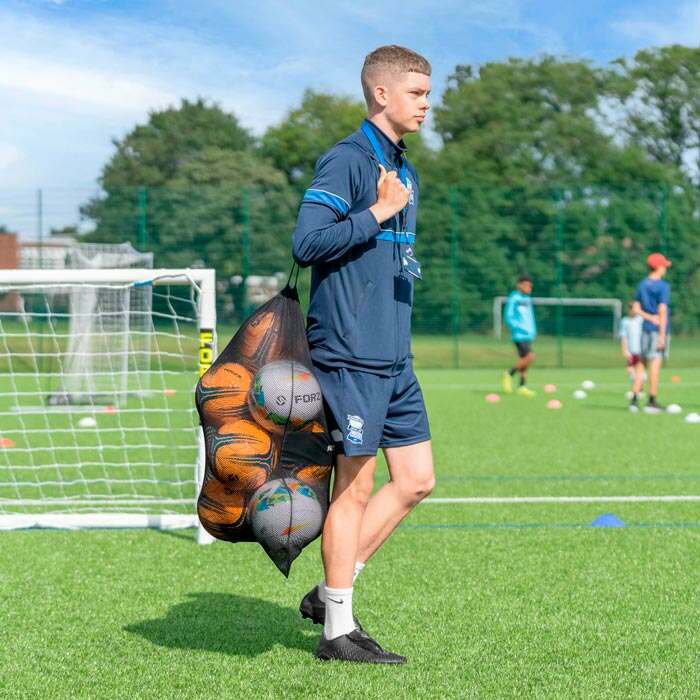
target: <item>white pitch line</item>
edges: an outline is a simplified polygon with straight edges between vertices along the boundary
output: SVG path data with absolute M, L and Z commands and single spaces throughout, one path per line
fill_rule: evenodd
M 524 497 L 466 497 L 444 498 L 427 498 L 422 502 L 428 504 L 489 504 L 530 503 L 534 504 L 541 503 L 610 503 L 633 502 L 700 502 L 700 495 L 661 495 L 659 496 L 546 496 Z

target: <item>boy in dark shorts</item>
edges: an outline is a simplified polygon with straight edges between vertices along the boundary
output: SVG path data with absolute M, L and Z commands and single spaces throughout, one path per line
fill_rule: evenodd
M 300 613 L 325 627 L 315 655 L 320 659 L 392 664 L 405 663 L 405 657 L 384 650 L 361 626 L 352 613 L 353 582 L 368 560 L 416 504 L 429 494 L 435 484 L 429 426 L 420 386 L 413 371 L 410 349 L 410 327 L 414 282 L 422 276 L 414 251 L 419 180 L 405 153 L 404 134 L 418 131 L 429 108 L 430 65 L 422 56 L 399 46 L 384 46 L 367 55 L 361 74 L 369 115 L 357 131 L 345 138 L 319 159 L 312 184 L 303 197 L 293 243 L 294 258 L 301 266 L 313 266 L 307 334 L 315 371 L 325 399 L 333 436 L 338 448 L 331 503 L 323 530 L 322 547 L 325 579 L 302 599 Z M 391 479 L 372 496 L 377 452 L 382 448 Z
M 520 376 L 520 382 L 516 394 L 530 398 L 537 394 L 526 386 L 528 368 L 534 360 L 535 356 L 532 346 L 537 334 L 536 323 L 531 295 L 533 287 L 532 279 L 527 275 L 521 275 L 517 281 L 516 290 L 512 291 L 507 300 L 504 317 L 511 334 L 519 359 L 512 368 L 504 373 L 502 380 L 503 389 L 505 393 L 513 393 L 513 385 L 512 378 L 517 372 Z

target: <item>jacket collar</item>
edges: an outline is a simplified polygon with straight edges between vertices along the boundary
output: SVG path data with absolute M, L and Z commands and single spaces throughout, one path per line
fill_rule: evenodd
M 387 160 L 394 161 L 400 160 L 401 156 L 404 155 L 407 149 L 403 139 L 400 139 L 398 143 L 394 143 L 378 126 L 368 119 L 364 119 L 364 123 L 368 124 L 377 136 L 379 142 L 383 152 Z

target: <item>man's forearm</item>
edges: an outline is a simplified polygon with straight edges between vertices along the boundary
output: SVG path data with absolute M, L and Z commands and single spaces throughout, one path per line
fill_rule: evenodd
M 660 304 L 658 310 L 659 336 L 660 339 L 665 339 L 666 336 L 667 318 L 668 313 L 666 304 Z
M 333 261 L 341 258 L 346 255 L 357 245 L 363 244 L 373 235 L 379 234 L 379 226 L 368 209 L 354 214 L 339 222 L 326 222 L 320 223 L 307 221 L 303 208 L 304 204 L 293 237 L 293 255 L 296 262 L 302 266 Z

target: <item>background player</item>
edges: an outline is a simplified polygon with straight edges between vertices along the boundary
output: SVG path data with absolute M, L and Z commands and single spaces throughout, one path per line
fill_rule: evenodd
M 621 351 L 627 362 L 626 367 L 630 381 L 634 383 L 637 373 L 641 373 L 643 380 L 644 368 L 641 352 L 641 347 L 642 327 L 644 319 L 636 310 L 634 301 L 628 302 L 628 314 L 621 319 L 619 333 Z
M 380 663 L 402 663 L 406 658 L 383 650 L 361 627 L 352 614 L 354 577 L 412 508 L 433 489 L 434 477 L 430 433 L 421 391 L 413 370 L 410 349 L 410 328 L 414 281 L 421 278 L 420 267 L 413 252 L 418 195 L 418 177 L 405 158 L 404 134 L 418 131 L 429 108 L 430 64 L 417 53 L 394 45 L 377 49 L 367 56 L 362 71 L 362 84 L 369 115 L 360 128 L 319 159 L 311 187 L 305 192 L 294 236 L 294 258 L 300 265 L 313 265 L 307 332 L 314 367 L 327 405 L 332 434 L 339 448 L 332 497 L 321 544 L 326 579 L 305 596 L 300 607 L 301 614 L 325 626 L 316 654 L 318 658 Z M 377 449 L 383 448 L 391 479 L 372 496 Z
M 520 376 L 520 382 L 516 394 L 530 398 L 534 397 L 535 393 L 526 386 L 528 368 L 534 360 L 535 356 L 532 346 L 537 334 L 535 316 L 531 296 L 533 285 L 531 278 L 527 275 L 521 275 L 517 281 L 516 290 L 512 291 L 508 298 L 505 309 L 505 322 L 510 331 L 518 356 L 518 360 L 512 368 L 504 373 L 502 382 L 504 392 L 513 393 L 512 377 L 518 372 Z
M 639 284 L 635 298 L 635 311 L 643 317 L 641 344 L 641 354 L 648 371 L 649 385 L 649 398 L 644 410 L 648 413 L 659 413 L 664 410 L 657 402 L 658 386 L 662 359 L 668 356 L 670 337 L 670 285 L 663 278 L 672 263 L 662 253 L 653 253 L 647 257 L 647 264 L 650 270 L 648 276 Z M 640 372 L 635 379 L 629 411 L 638 412 L 638 399 L 643 383 L 643 377 Z

